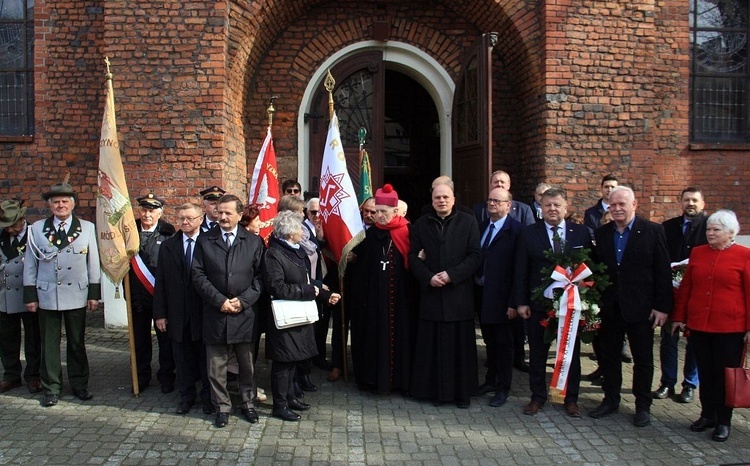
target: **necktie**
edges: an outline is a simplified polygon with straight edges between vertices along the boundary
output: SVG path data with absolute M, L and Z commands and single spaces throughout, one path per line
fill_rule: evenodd
M 560 227 L 556 226 L 550 228 L 553 234 L 552 240 L 553 246 L 553 251 L 555 254 L 559 254 L 563 252 L 562 251 L 561 239 L 558 233 L 559 228 Z
M 13 240 L 11 245 L 12 249 L 17 250 L 20 246 L 20 242 L 18 236 L 14 236 Z
M 209 229 L 212 229 L 216 224 L 216 222 L 215 221 L 211 221 L 210 223 L 209 221 Z
M 184 256 L 184 261 L 186 266 L 189 267 L 191 266 L 192 258 L 192 245 L 193 239 L 188 237 L 187 241 L 187 245 Z
M 232 245 L 232 238 L 233 234 L 232 232 L 228 232 L 224 234 L 227 247 L 230 248 Z
M 58 238 L 61 239 L 61 240 L 65 238 L 66 234 L 66 222 L 60 222 L 59 226 L 58 227 Z
M 491 242 L 492 237 L 494 229 L 494 224 L 490 223 L 486 237 L 482 245 L 482 250 L 487 250 Z
M 683 234 L 686 240 L 689 235 L 690 234 L 692 221 L 689 220 L 684 223 L 684 229 Z

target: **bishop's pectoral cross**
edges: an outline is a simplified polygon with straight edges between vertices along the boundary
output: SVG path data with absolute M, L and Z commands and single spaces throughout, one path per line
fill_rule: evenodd
M 384 261 L 382 260 L 380 261 L 382 266 L 382 271 L 385 271 L 387 266 L 389 263 L 389 261 Z

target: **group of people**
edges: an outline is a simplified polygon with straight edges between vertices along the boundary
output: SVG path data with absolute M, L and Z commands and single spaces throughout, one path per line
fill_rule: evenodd
M 659 225 L 637 215 L 635 192 L 608 174 L 601 182 L 602 199 L 579 220 L 570 215 L 566 190 L 540 182 L 531 207 L 512 198 L 508 173 L 499 170 L 491 175 L 486 201 L 469 208 L 456 201 L 452 179 L 442 175 L 431 184 L 432 201 L 412 224 L 394 186 L 384 185 L 360 206 L 365 233 L 355 238 L 342 279 L 327 252 L 318 199 L 302 200 L 302 188 L 295 180 L 284 183 L 271 236 L 261 239 L 259 210 L 216 186 L 202 190 L 203 204 L 188 202 L 177 207 L 178 230 L 161 218 L 165 201 L 152 193 L 138 198 L 140 251 L 133 264 L 131 281 L 138 391 L 147 390 L 151 380 L 151 325 L 156 329 L 159 352 L 157 378 L 164 393 L 179 389 L 178 414 L 187 414 L 198 401 L 217 427 L 226 427 L 233 403 L 229 388 L 235 383 L 242 415 L 250 424 L 259 421 L 254 402 L 266 397 L 255 385 L 254 365 L 263 332 L 271 365 L 272 416 L 295 422 L 309 406 L 303 392 L 318 390 L 309 377 L 311 364 L 329 371 L 328 380 L 337 381 L 346 367 L 345 334 L 351 329 L 352 366 L 358 387 L 384 395 L 396 391 L 408 396 L 467 409 L 474 395 L 491 393 L 490 406 L 503 406 L 509 397 L 514 367 L 529 373 L 530 399 L 522 412 L 534 416 L 550 398 L 546 366 L 550 348 L 544 329 L 551 306 L 532 292 L 548 280 L 541 272 L 553 265 L 550 253 L 587 249 L 604 266 L 610 283 L 601 296 L 601 325 L 595 349 L 605 397 L 589 416 L 599 418 L 618 412 L 621 403 L 623 342 L 627 340 L 633 359 L 634 426 L 649 425 L 652 400 L 672 397 L 687 404 L 699 389 L 702 416 L 689 427 L 696 432 L 713 428 L 712 439 L 721 442 L 729 438 L 732 410 L 724 405 L 723 367 L 738 367 L 750 338 L 750 250 L 733 242 L 740 228 L 735 214 L 724 209 L 706 216 L 702 191 L 689 186 L 681 194 L 682 215 Z M 43 406 L 55 406 L 62 388 L 59 348 L 62 321 L 67 333 L 68 373 L 73 394 L 83 401 L 91 398 L 84 341 L 86 310 L 96 310 L 100 296 L 98 256 L 93 225 L 73 215 L 76 196 L 71 186 L 62 182 L 44 194 L 53 215 L 28 227 L 21 201 L 4 201 L 0 206 L 0 249 L 5 270 L 0 298 L 0 335 L 4 375 L 0 391 L 15 389 L 25 380 L 31 392 L 44 391 Z M 281 329 L 272 324 L 272 299 L 316 301 L 320 318 L 316 323 Z M 567 415 L 579 418 L 580 338 L 572 343 L 563 403 Z M 661 327 L 661 378 L 659 388 L 652 393 L 654 328 Z M 684 379 L 679 397 L 676 393 L 678 333 L 688 337 Z M 479 385 L 475 326 L 478 321 L 487 348 L 485 381 Z M 20 371 L 21 325 L 24 329 L 26 368 Z M 334 320 L 330 362 L 326 357 L 330 319 Z M 342 295 L 347 297 L 343 313 L 338 306 Z M 524 341 L 529 347 L 529 362 L 525 363 Z

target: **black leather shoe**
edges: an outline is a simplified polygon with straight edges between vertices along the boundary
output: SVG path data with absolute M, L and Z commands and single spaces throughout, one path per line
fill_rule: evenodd
M 690 430 L 694 432 L 702 432 L 709 428 L 716 427 L 716 418 L 709 418 L 701 417 L 690 425 Z
M 216 414 L 214 425 L 218 428 L 222 428 L 227 426 L 229 414 L 220 412 Z
M 660 387 L 651 394 L 654 399 L 665 399 L 674 395 L 675 393 L 674 388 L 663 384 L 659 386 Z
M 175 412 L 176 414 L 183 415 L 187 414 L 190 410 L 193 404 L 193 403 L 184 402 L 180 402 Z
M 495 392 L 497 389 L 495 385 L 492 385 L 488 383 L 485 383 L 480 386 L 479 387 L 477 391 L 478 395 L 483 395 L 491 392 Z
M 730 426 L 726 425 L 717 425 L 714 430 L 712 434 L 712 440 L 719 442 L 723 442 L 727 440 L 729 436 L 730 432 Z
M 57 405 L 58 403 L 59 396 L 56 394 L 46 394 L 41 402 L 41 406 L 45 407 L 49 407 Z
M 633 419 L 633 425 L 637 427 L 644 427 L 650 424 L 650 415 L 649 411 L 645 410 L 638 410 L 635 415 Z
M 272 412 L 272 416 L 281 419 L 285 421 L 289 421 L 294 422 L 299 421 L 301 417 L 297 414 L 292 411 L 287 407 L 284 407 L 279 409 L 274 409 Z
M 495 393 L 495 394 L 492 398 L 489 403 L 489 406 L 494 407 L 499 407 L 503 405 L 507 402 L 508 397 L 508 393 L 501 391 L 499 391 Z
M 297 382 L 294 382 L 293 385 L 294 390 L 295 398 L 303 398 L 304 396 L 304 392 L 301 387 Z
M 210 414 L 214 413 L 214 407 L 211 401 L 204 401 L 203 403 L 202 410 L 204 414 Z
M 685 386 L 680 394 L 677 400 L 681 403 L 691 403 L 694 399 L 694 397 L 695 389 L 689 386 Z
M 74 396 L 80 400 L 85 401 L 89 400 L 93 398 L 93 394 L 87 389 L 84 389 L 80 390 L 74 390 L 73 392 Z
M 288 403 L 288 407 L 293 410 L 300 411 L 305 411 L 310 409 L 311 405 L 296 399 L 294 399 Z
M 593 418 L 597 419 L 602 418 L 610 414 L 615 413 L 619 410 L 619 405 L 612 404 L 609 402 L 602 402 L 598 407 L 591 411 L 590 411 L 589 415 Z
M 314 392 L 318 390 L 318 388 L 315 384 L 314 385 L 310 379 L 309 375 L 305 375 L 300 377 L 299 382 L 299 386 L 305 391 Z
M 255 409 L 253 408 L 242 409 L 242 413 L 245 418 L 249 423 L 253 424 L 258 422 L 259 421 L 259 417 Z
M 525 362 L 515 363 L 513 367 L 518 370 L 522 372 L 527 373 L 529 372 L 529 364 L 524 361 Z

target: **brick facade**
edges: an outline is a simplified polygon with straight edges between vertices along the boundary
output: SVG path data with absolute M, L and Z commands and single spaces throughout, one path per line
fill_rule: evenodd
M 99 137 L 104 92 L 105 54 L 112 62 L 120 141 L 132 198 L 154 188 L 174 205 L 213 183 L 243 195 L 264 134 L 269 96 L 277 96 L 274 135 L 281 179 L 297 176 L 297 119 L 303 92 L 314 72 L 338 49 L 373 38 L 373 21 L 386 21 L 391 25 L 390 38 L 415 46 L 438 62 L 454 80 L 459 76 L 462 53 L 481 32 L 498 31 L 499 42 L 494 52 L 494 166 L 511 172 L 515 197 L 528 200 L 535 183 L 544 180 L 565 185 L 575 208 L 584 208 L 596 202 L 600 177 L 611 171 L 636 188 L 640 213 L 657 221 L 679 212 L 675 198 L 684 185 L 702 186 L 710 211 L 724 206 L 739 212 L 741 224 L 750 219 L 750 207 L 740 201 L 744 181 L 750 174 L 750 147 L 723 148 L 691 146 L 688 139 L 688 3 L 681 0 L 637 0 L 628 2 L 515 0 L 449 1 L 437 2 L 383 0 L 343 6 L 348 2 L 288 0 L 264 1 L 174 1 L 40 0 L 35 1 L 36 131 L 32 141 L 0 141 L 0 166 L 8 175 L 0 184 L 0 198 L 21 196 L 30 200 L 32 217 L 46 213 L 38 193 L 70 172 L 71 182 L 80 190 L 79 209 L 88 219 L 93 217 Z

